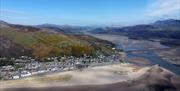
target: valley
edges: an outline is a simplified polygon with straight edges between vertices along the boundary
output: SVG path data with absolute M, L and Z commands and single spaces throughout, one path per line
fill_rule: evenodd
M 180 0 L 0 0 L 0 91 L 180 91 Z
M 145 40 L 129 39 L 128 37 L 124 36 L 117 35 L 101 34 L 96 34 L 92 36 L 106 40 L 111 41 L 117 45 L 117 48 L 123 49 L 126 53 L 127 57 L 127 61 L 132 59 L 133 58 L 144 58 L 144 59 L 149 61 L 151 63 L 145 66 L 157 64 L 176 73 L 179 74 L 180 74 L 179 68 L 180 69 L 178 62 L 179 54 L 175 52 L 174 52 L 176 49 L 173 51 L 168 51 L 169 50 L 172 50 L 173 48 L 163 45 L 158 42 L 156 42 Z M 167 59 L 168 57 L 171 58 L 178 59 L 175 62 L 177 61 L 177 63 L 173 63 L 173 61 L 168 61 L 163 59 Z M 167 50 L 168 52 L 168 54 L 166 53 L 166 55 L 164 52 L 166 52 L 167 52 Z M 162 56 L 158 56 L 161 54 Z M 139 63 L 140 65 L 142 64 L 140 63 Z M 131 62 L 133 63 L 132 60 Z M 173 55 L 170 55 L 171 54 Z M 174 65 L 175 64 L 177 65 Z
M 105 91 L 109 89 L 116 91 L 121 91 L 125 90 L 132 91 L 138 91 L 142 89 L 150 86 L 154 91 L 159 90 L 164 90 L 168 89 L 179 90 L 179 73 L 180 75 L 179 58 L 178 45 L 171 44 L 174 46 L 165 45 L 157 39 L 151 38 L 153 39 L 133 38 L 127 35 L 103 33 L 93 33 L 86 30 L 78 30 L 78 32 L 70 32 L 73 30 L 67 30 L 66 32 L 67 27 L 63 28 L 50 25 L 37 26 L 30 26 L 11 24 L 5 22 L 1 22 L 0 33 L 0 42 L 1 40 L 0 49 L 0 62 L 1 60 L 0 71 L 1 84 L 0 90 L 5 91 L 17 91 L 22 90 L 35 91 L 33 90 L 42 91 L 47 91 L 48 89 L 52 89 L 55 91 L 61 90 L 64 91 L 82 91 L 90 89 L 94 89 L 94 91 Z M 95 31 L 91 28 L 87 30 Z

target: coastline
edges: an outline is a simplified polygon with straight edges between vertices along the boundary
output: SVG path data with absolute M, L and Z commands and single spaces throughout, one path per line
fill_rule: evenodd
M 94 88 L 99 88 L 99 85 L 103 89 L 107 86 L 111 86 L 111 85 L 116 86 L 117 84 L 121 84 L 122 85 L 117 85 L 123 88 L 130 89 L 130 88 L 126 86 L 128 84 L 133 86 L 135 82 L 136 83 L 140 84 L 146 82 L 146 84 L 152 83 L 151 82 L 152 79 L 154 85 L 156 83 L 161 85 L 166 84 L 171 85 L 173 80 L 174 81 L 179 85 L 180 85 L 179 81 L 176 81 L 176 80 L 180 78 L 179 76 L 173 73 L 168 70 L 158 66 L 158 65 L 146 67 L 142 67 L 135 65 L 125 63 L 127 64 L 118 64 L 103 66 L 99 66 L 85 69 L 82 71 L 74 71 L 60 72 L 51 74 L 47 74 L 40 77 L 33 77 L 16 80 L 2 81 L 0 83 L 1 84 L 0 89 L 2 91 L 18 91 L 22 89 L 28 89 L 28 91 L 39 91 L 39 90 L 40 89 L 44 89 L 40 91 L 46 91 L 50 88 L 54 89 L 54 91 L 64 91 L 60 89 L 67 89 L 66 91 L 84 91 L 82 90 L 75 90 L 81 87 L 82 87 L 87 90 L 87 87 Z M 97 91 L 107 91 L 105 90 L 94 90 Z M 54 79 L 58 77 L 61 77 L 61 79 Z M 165 82 L 169 80 L 166 79 L 170 79 L 170 82 Z M 137 91 L 135 90 L 129 90 L 132 91 Z M 77 88 L 73 90 L 72 88 Z M 148 82 L 145 81 L 148 79 Z M 126 84 L 125 87 L 123 84 Z M 120 89 L 118 88 L 113 88 L 116 89 Z M 176 77 L 176 79 L 173 78 Z M 110 88 L 113 89 L 112 87 Z M 122 91 L 124 90 L 119 90 Z
M 49 89 L 52 89 L 52 91 L 91 91 L 93 88 L 93 91 L 110 91 L 108 90 L 115 91 L 137 91 L 141 90 L 144 91 L 143 89 L 147 87 L 150 89 L 149 86 L 151 86 L 151 90 L 149 91 L 157 91 L 157 87 L 159 90 L 164 91 L 164 89 L 171 89 L 171 90 L 165 90 L 167 91 L 171 91 L 173 88 L 173 91 L 177 91 L 180 90 L 179 86 L 180 84 L 180 77 L 166 69 L 163 68 L 157 65 L 152 66 L 148 67 L 140 67 L 135 65 L 129 64 L 115 64 L 117 65 L 100 66 L 98 67 L 88 68 L 82 71 L 72 71 L 60 73 L 48 74 L 47 77 L 58 75 L 59 76 L 70 74 L 75 74 L 69 78 L 71 79 L 67 79 L 60 82 L 52 82 L 53 78 L 52 80 L 45 84 L 38 85 L 35 81 L 36 80 L 36 81 L 39 79 L 32 80 L 32 79 L 30 80 L 34 81 L 27 85 L 28 81 L 26 83 L 21 83 L 19 86 L 17 85 L 12 86 L 14 81 L 15 82 L 18 80 L 14 80 L 7 82 L 0 82 L 2 84 L 0 90 L 3 91 L 19 91 L 23 90 L 32 91 L 49 91 Z M 121 73 L 121 71 L 128 71 L 127 74 Z M 94 70 L 98 70 L 95 73 Z M 83 80 L 87 79 L 86 80 L 86 81 Z
M 95 85 L 106 84 L 110 84 L 125 81 L 135 79 L 142 75 L 147 69 L 149 67 L 144 68 L 131 64 L 126 63 L 124 64 L 117 64 L 102 66 L 97 66 L 90 68 L 83 69 L 83 71 L 79 71 L 77 70 L 73 71 L 59 72 L 50 74 L 46 74 L 38 77 L 39 76 L 34 76 L 20 79 L 14 80 L 0 81 L 1 86 L 0 88 L 20 87 L 41 87 L 50 85 L 54 84 L 59 84 L 56 86 L 66 86 L 85 85 Z M 62 79 L 58 81 L 45 83 L 47 79 L 49 79 L 57 77 L 57 76 L 61 77 L 65 76 L 69 76 L 69 78 L 64 78 L 65 80 Z M 42 81 L 38 80 L 41 79 Z M 44 78 L 44 82 L 43 80 Z M 54 86 L 56 85 L 52 85 Z M 24 83 L 25 82 L 27 83 Z M 40 83 L 42 84 L 39 84 Z

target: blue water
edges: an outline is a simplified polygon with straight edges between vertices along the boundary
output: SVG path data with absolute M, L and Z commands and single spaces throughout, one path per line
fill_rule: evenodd
M 174 65 L 169 62 L 164 60 L 153 52 L 154 51 L 148 51 L 144 53 L 127 53 L 127 57 L 130 58 L 138 58 L 136 57 L 141 58 L 143 58 L 148 59 L 151 63 L 152 65 L 157 64 L 158 64 L 162 67 L 167 69 L 179 75 L 180 75 L 180 66 Z
M 164 68 L 165 68 L 179 75 L 180 75 L 180 66 L 175 65 L 165 60 L 164 60 L 155 53 L 152 51 L 147 51 L 142 53 L 138 53 L 128 52 L 129 51 L 140 50 L 144 50 L 144 48 L 138 48 L 131 47 L 127 48 L 124 48 L 124 49 L 127 54 L 128 59 L 131 58 L 142 58 L 146 59 L 151 63 L 149 64 L 148 65 L 153 65 L 157 64 Z M 123 48 L 121 44 L 119 44 L 121 43 L 117 44 L 117 48 Z M 135 64 L 143 66 L 147 66 L 147 65 L 138 63 L 133 63 Z M 162 47 L 165 48 L 167 47 Z M 168 46 L 167 48 L 169 48 Z
M 151 64 L 152 65 L 157 64 L 164 68 L 165 68 L 179 75 L 180 75 L 180 66 L 174 65 L 169 62 L 165 60 L 164 60 L 152 51 L 147 51 L 144 53 L 140 53 L 126 52 L 127 53 L 127 57 L 130 58 L 138 58 L 136 57 L 141 58 L 143 58 L 149 60 L 149 61 Z M 117 40 L 116 44 L 117 45 L 116 48 L 119 49 L 124 49 L 126 51 L 141 50 L 146 50 L 144 49 L 148 47 L 145 45 L 144 45 L 146 47 L 137 47 L 137 44 L 136 46 L 132 46 L 135 44 L 132 43 L 124 44 L 124 42 L 120 40 L 118 41 L 119 38 L 121 38 L 120 36 L 116 38 L 118 38 L 118 39 L 114 39 L 116 42 Z M 169 48 L 169 47 L 162 45 L 161 46 L 162 50 L 164 48 Z M 142 45 L 140 45 L 144 43 L 144 42 L 143 42 L 138 45 L 144 46 Z M 133 40 L 130 40 L 131 43 L 132 41 L 133 43 Z M 127 40 L 125 41 L 129 41 L 129 40 L 125 39 Z M 144 63 L 143 65 L 146 66 Z M 113 40 L 108 40 L 111 41 Z M 108 34 L 107 36 L 109 36 Z M 139 41 L 141 41 L 140 39 Z M 139 64 L 141 65 L 143 64 Z M 103 40 L 103 37 L 102 38 Z

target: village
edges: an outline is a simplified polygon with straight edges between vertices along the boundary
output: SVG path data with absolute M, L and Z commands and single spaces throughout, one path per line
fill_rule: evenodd
M 61 57 L 51 57 L 46 59 L 46 61 L 41 62 L 37 60 L 27 56 L 22 56 L 16 59 L 14 58 L 12 58 L 10 59 L 14 61 L 14 65 L 10 65 L 2 66 L 0 68 L 0 80 L 9 80 L 18 79 L 35 75 L 43 74 L 53 72 L 61 72 L 73 70 L 78 70 L 82 71 L 83 69 L 84 68 L 98 66 L 114 64 L 119 63 L 124 63 L 126 59 L 126 57 L 125 53 L 121 52 L 117 52 L 109 56 L 99 55 L 99 56 L 95 58 L 91 56 L 84 55 L 83 57 L 75 57 L 71 56 L 69 57 L 65 56 Z M 4 60 L 7 58 L 0 58 L 0 60 Z

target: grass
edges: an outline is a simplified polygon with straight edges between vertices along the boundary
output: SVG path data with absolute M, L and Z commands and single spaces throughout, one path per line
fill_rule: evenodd
M 67 36 L 63 34 L 47 33 L 49 32 L 36 31 L 30 32 L 18 31 L 11 29 L 7 28 L 0 28 L 0 36 L 1 36 L 5 37 L 9 39 L 15 43 L 24 47 L 24 48 L 32 51 L 32 56 L 36 57 L 37 58 L 44 58 L 54 56 L 60 56 L 69 55 L 78 56 L 82 56 L 83 54 L 92 55 L 93 52 L 91 51 L 94 51 L 93 48 L 86 43 L 77 39 L 78 38 L 73 38 L 69 36 Z M 76 53 L 77 52 L 79 53 Z
M 42 31 L 24 31 L 18 30 L 18 31 L 12 28 L 0 28 L 0 37 L 4 37 L 11 41 L 15 45 L 14 48 L 18 48 L 19 45 L 22 48 L 17 50 L 16 54 L 21 55 L 26 55 L 43 60 L 48 57 L 55 57 L 53 56 L 60 57 L 65 55 L 68 56 L 73 56 L 80 57 L 84 55 L 85 54 L 90 56 L 97 57 L 98 53 L 106 55 L 109 55 L 113 53 L 112 46 L 112 44 L 106 41 L 101 40 L 96 38 L 91 37 L 93 36 L 81 35 L 76 36 L 74 35 L 67 35 L 59 33 L 53 33 Z M 12 51 L 8 51 L 9 53 L 10 54 L 6 53 L 6 55 L 10 55 Z M 24 54 L 20 52 L 24 50 Z M 8 44 L 11 45 L 11 43 Z

